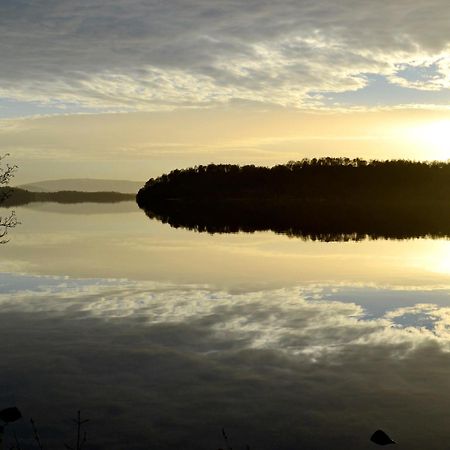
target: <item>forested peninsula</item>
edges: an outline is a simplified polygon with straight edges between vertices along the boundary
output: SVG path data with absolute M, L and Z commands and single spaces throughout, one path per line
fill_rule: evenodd
M 150 179 L 138 193 L 137 199 L 140 206 L 149 205 L 153 200 L 174 199 L 198 200 L 203 199 L 246 199 L 256 201 L 263 199 L 272 199 L 282 201 L 288 199 L 295 199 L 320 201 L 324 200 L 389 201 L 450 201 L 450 162 L 417 162 L 405 160 L 373 161 L 368 162 L 361 159 L 331 158 L 320 159 L 306 159 L 269 168 L 250 165 L 240 166 L 236 165 L 214 164 L 173 171 L 154 179 Z
M 311 239 L 332 240 L 358 240 L 368 237 L 375 238 L 450 237 L 450 162 L 418 162 L 405 160 L 367 161 L 360 159 L 334 158 L 302 159 L 273 167 L 246 166 L 214 164 L 173 171 L 154 179 L 150 179 L 137 194 L 138 205 L 152 218 L 156 218 L 173 226 L 214 233 L 219 232 L 257 231 L 268 230 Z

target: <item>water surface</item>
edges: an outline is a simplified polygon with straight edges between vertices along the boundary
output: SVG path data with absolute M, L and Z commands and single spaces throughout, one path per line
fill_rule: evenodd
M 26 418 L 34 417 L 47 448 L 60 448 L 73 438 L 71 419 L 79 408 L 88 419 L 88 448 L 216 449 L 225 446 L 220 430 L 225 427 L 233 448 L 278 449 L 361 449 L 373 447 L 368 438 L 378 427 L 386 430 L 407 449 L 442 449 L 448 447 L 447 412 L 449 403 L 450 297 L 450 241 L 422 239 L 348 242 L 313 242 L 267 232 L 210 235 L 172 227 L 150 220 L 132 202 L 113 205 L 68 205 L 40 204 L 16 209 L 22 225 L 13 231 L 10 243 L 0 247 L 0 335 L 3 350 L 0 365 L 0 405 L 18 405 Z M 25 449 L 33 444 L 26 419 L 15 427 Z

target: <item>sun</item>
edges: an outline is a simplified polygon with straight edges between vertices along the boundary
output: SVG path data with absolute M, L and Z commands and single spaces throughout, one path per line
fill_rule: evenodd
M 450 120 L 446 119 L 447 120 L 440 120 L 418 125 L 409 129 L 410 136 L 409 137 L 416 141 L 416 143 L 422 146 L 428 150 L 427 152 L 432 158 L 430 159 L 446 160 L 450 158 Z

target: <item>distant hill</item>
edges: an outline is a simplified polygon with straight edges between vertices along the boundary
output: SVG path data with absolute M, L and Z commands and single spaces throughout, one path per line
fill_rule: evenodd
M 67 191 L 90 192 L 117 192 L 131 194 L 136 194 L 139 189 L 143 186 L 144 182 L 124 180 L 87 179 L 60 179 L 56 180 L 47 180 L 39 182 L 25 184 L 15 187 L 32 192 L 50 192 Z

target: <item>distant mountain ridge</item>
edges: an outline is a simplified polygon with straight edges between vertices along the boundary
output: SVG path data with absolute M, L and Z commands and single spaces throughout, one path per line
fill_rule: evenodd
M 90 192 L 116 192 L 130 194 L 136 194 L 139 189 L 144 185 L 144 182 L 137 181 L 123 180 L 93 179 L 86 178 L 84 179 L 64 179 L 48 180 L 20 185 L 15 187 L 32 192 L 50 192 L 67 191 Z

